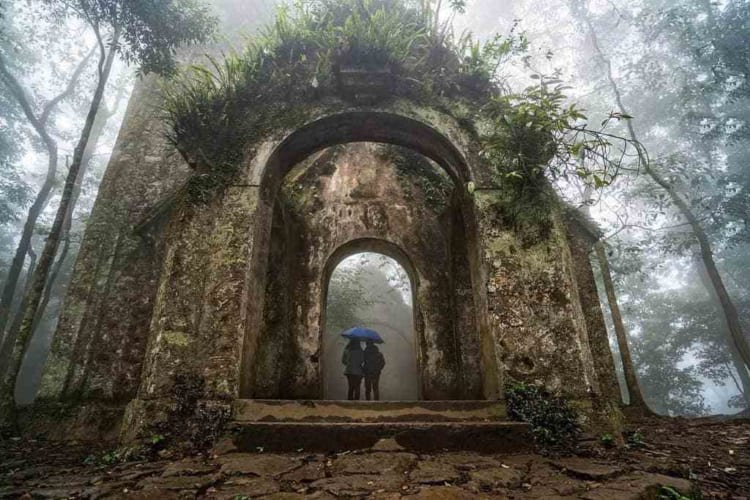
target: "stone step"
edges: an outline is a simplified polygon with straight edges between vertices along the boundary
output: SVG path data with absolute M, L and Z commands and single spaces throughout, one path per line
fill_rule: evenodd
M 234 422 L 230 427 L 233 436 L 232 440 L 239 451 L 254 452 L 339 452 L 361 449 L 369 449 L 386 440 L 401 449 L 418 452 L 469 451 L 484 453 L 511 453 L 528 452 L 533 449 L 528 424 L 516 422 L 373 422 L 369 423 L 321 422 Z
M 318 422 L 343 423 L 432 422 L 495 422 L 507 420 L 505 404 L 494 401 L 343 401 L 309 400 L 236 400 L 233 409 L 233 420 L 239 422 L 264 422 L 309 423 Z

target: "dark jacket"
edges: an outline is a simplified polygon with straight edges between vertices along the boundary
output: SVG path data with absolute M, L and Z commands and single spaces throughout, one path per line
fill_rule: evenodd
M 348 345 L 344 350 L 342 358 L 342 362 L 345 366 L 344 374 L 347 375 L 363 376 L 363 370 L 362 366 L 364 361 L 364 353 L 361 347 L 350 348 Z
M 384 357 L 377 347 L 373 344 L 367 346 L 364 352 L 364 371 L 365 375 L 379 375 L 385 365 L 385 361 Z

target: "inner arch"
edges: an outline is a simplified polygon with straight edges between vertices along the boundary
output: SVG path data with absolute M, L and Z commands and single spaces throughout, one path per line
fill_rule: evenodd
M 461 185 L 473 179 L 462 155 L 444 135 L 432 127 L 420 121 L 400 115 L 384 112 L 362 111 L 352 111 L 340 113 L 315 120 L 298 129 L 285 138 L 267 159 L 263 168 L 260 185 L 264 188 L 262 194 L 267 201 L 275 196 L 282 179 L 293 166 L 316 152 L 334 145 L 355 142 L 371 142 L 389 144 L 409 148 L 434 161 L 444 169 L 457 185 Z
M 249 382 L 242 396 L 261 399 L 320 399 L 325 397 L 323 339 L 327 280 L 339 262 L 358 250 L 382 253 L 396 260 L 408 272 L 415 297 L 414 327 L 419 377 L 419 397 L 430 400 L 477 399 L 482 394 L 483 382 L 479 366 L 479 332 L 466 226 L 454 182 L 437 164 L 411 149 L 381 143 L 364 142 L 335 145 L 311 155 L 289 171 L 264 217 L 256 220 L 269 222 L 257 242 L 251 292 L 262 299 L 249 301 L 248 325 L 253 357 L 245 357 Z
M 379 333 L 385 342 L 378 347 L 387 363 L 379 376 L 380 400 L 419 400 L 419 377 L 413 307 L 414 301 L 414 286 L 408 270 L 394 259 L 381 253 L 369 252 L 350 253 L 351 249 L 362 248 L 363 243 L 347 248 L 349 255 L 343 258 L 336 256 L 332 260 L 335 264 L 327 280 L 326 306 L 324 318 L 322 345 L 323 395 L 325 399 L 346 399 L 347 385 L 341 360 L 342 354 L 348 342 L 340 333 L 356 326 L 373 329 Z M 366 396 L 363 387 L 362 400 Z

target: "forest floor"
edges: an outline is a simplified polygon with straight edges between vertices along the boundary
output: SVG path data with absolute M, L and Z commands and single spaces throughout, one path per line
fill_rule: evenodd
M 638 432 L 635 444 L 618 449 L 605 447 L 595 440 L 584 444 L 575 456 L 556 458 L 534 454 L 486 455 L 471 453 L 416 454 L 400 450 L 394 441 L 385 441 L 372 450 L 331 455 L 305 454 L 239 453 L 226 441 L 207 454 L 178 458 L 105 464 L 113 456 L 88 444 L 51 442 L 19 438 L 0 442 L 0 498 L 88 498 L 111 497 L 144 498 L 223 498 L 242 499 L 256 497 L 277 499 L 345 497 L 459 499 L 495 497 L 518 498 L 575 498 L 611 500 L 625 498 L 669 499 L 696 498 L 750 498 L 750 420 L 648 418 L 630 423 L 629 432 Z

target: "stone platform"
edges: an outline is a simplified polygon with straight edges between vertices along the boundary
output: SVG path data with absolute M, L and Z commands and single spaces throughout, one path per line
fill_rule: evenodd
M 407 402 L 377 401 L 333 401 L 239 400 L 234 404 L 231 428 L 234 444 L 241 450 L 336 452 L 377 447 L 379 442 L 392 448 L 426 452 L 430 451 L 459 450 L 486 452 L 520 452 L 532 450 L 527 424 L 507 421 L 505 405 L 492 401 L 411 401 Z

